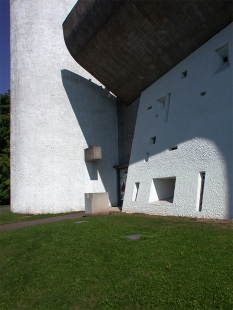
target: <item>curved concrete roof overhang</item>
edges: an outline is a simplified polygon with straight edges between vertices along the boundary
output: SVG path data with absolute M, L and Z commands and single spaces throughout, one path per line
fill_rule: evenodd
M 75 60 L 111 91 L 127 104 L 131 103 L 140 96 L 141 92 L 162 76 L 218 32 L 233 21 L 233 6 L 232 1 L 224 0 L 200 0 L 149 0 L 79 0 L 63 23 L 63 27 L 65 42 L 69 51 Z

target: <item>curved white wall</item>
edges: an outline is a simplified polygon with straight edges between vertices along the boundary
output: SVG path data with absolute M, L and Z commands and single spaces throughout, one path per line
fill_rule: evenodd
M 232 81 L 233 51 L 232 40 L 233 24 L 231 24 L 194 52 L 156 82 L 146 89 L 141 95 L 129 167 L 123 211 L 130 212 L 142 212 L 152 214 L 228 219 L 233 217 L 232 192 L 232 157 L 232 104 L 233 100 L 232 91 Z M 152 179 L 168 178 L 169 177 L 176 177 L 175 191 L 173 204 L 162 202 L 151 203 L 153 194 Z M 199 172 L 206 172 L 202 210 L 197 211 Z M 221 58 L 215 50 L 227 44 L 229 49 L 228 62 L 221 64 Z M 135 188 L 135 183 L 140 183 L 136 201 L 132 201 Z M 164 105 L 157 101 L 164 97 L 168 98 Z M 177 150 L 169 151 L 171 146 L 178 146 Z M 187 76 L 182 78 L 182 73 L 187 70 Z M 150 140 L 156 136 L 155 144 Z M 170 99 L 169 112 L 166 110 Z M 149 161 L 145 160 L 148 155 L 145 153 L 149 153 Z M 202 92 L 206 92 L 204 96 L 200 96 Z
M 62 23 L 77 0 L 58 0 L 54 1 L 40 0 L 11 0 L 11 208 L 13 212 L 26 213 L 53 213 L 84 210 L 84 192 L 102 192 L 109 191 L 112 206 L 117 203 L 116 180 L 115 170 L 111 167 L 117 164 L 117 115 L 115 98 L 105 91 L 95 79 L 75 62 L 68 51 L 63 40 Z M 84 148 L 91 145 L 101 145 L 103 149 L 103 160 L 95 167 L 99 172 L 98 180 L 91 180 L 90 169 L 84 162 Z M 93 123 L 91 116 L 96 117 Z M 106 175 L 110 181 L 106 183 Z

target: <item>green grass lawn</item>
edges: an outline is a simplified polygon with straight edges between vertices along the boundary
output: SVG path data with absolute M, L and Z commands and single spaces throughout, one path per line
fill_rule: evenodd
M 28 221 L 36 220 L 46 218 L 64 215 L 72 214 L 75 213 L 79 213 L 77 212 L 64 213 L 54 214 L 41 214 L 35 215 L 31 214 L 23 214 L 13 213 L 10 211 L 1 211 L 0 214 L 0 225 L 2 225 L 12 223 Z
M 198 222 L 194 219 L 167 217 L 152 217 L 141 215 L 114 214 L 107 216 L 86 217 L 89 223 L 75 224 L 76 220 L 46 224 L 10 231 L 4 231 L 0 233 L 1 252 L 0 259 L 1 272 L 0 291 L 0 309 L 53 310 L 71 309 L 75 310 L 124 309 L 158 309 L 162 310 L 183 309 L 221 309 L 228 310 L 233 309 L 233 231 L 232 223 L 222 224 Z M 125 239 L 124 235 L 142 234 L 141 239 L 136 241 Z

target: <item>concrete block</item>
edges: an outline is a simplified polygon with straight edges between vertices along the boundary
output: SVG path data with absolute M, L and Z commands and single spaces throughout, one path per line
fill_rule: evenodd
M 109 214 L 109 197 L 107 192 L 103 192 L 105 193 L 85 193 L 85 213 L 86 215 L 99 214 Z
M 100 146 L 94 146 L 90 147 L 86 149 L 85 150 L 85 160 L 86 162 L 99 160 L 102 159 L 102 151 Z

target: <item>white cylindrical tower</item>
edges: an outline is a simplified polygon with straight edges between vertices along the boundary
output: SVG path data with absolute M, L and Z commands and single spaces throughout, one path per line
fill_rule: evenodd
M 54 213 L 84 210 L 84 192 L 109 192 L 111 205 L 116 203 L 116 180 L 115 171 L 111 167 L 117 163 L 117 126 L 115 98 L 107 93 L 94 78 L 76 63 L 68 52 L 63 39 L 62 23 L 77 0 L 58 0 L 54 1 L 40 0 L 11 0 L 11 211 L 21 213 Z M 102 146 L 105 157 L 99 167 L 99 175 L 97 179 L 93 180 L 84 159 L 84 149 L 92 144 Z M 109 116 L 105 121 L 104 113 Z M 110 184 L 105 180 L 108 176 Z

